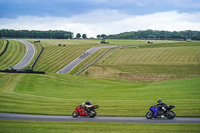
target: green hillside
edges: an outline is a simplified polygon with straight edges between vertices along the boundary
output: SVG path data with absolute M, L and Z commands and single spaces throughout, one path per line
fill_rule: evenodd
M 144 116 L 150 106 L 155 103 L 158 98 L 163 99 L 166 103 L 176 105 L 175 110 L 178 116 L 199 116 L 200 105 L 199 96 L 199 88 L 200 84 L 199 71 L 199 42 L 191 42 L 179 43 L 181 42 L 165 43 L 155 42 L 155 44 L 148 44 L 144 46 L 136 48 L 120 48 L 112 50 L 94 65 L 82 73 L 78 76 L 64 75 L 54 73 L 91 47 L 108 44 L 99 44 L 97 40 L 47 40 L 43 39 L 40 44 L 34 44 L 37 52 L 43 46 L 45 46 L 44 51 L 36 64 L 34 70 L 43 71 L 48 73 L 44 75 L 20 74 L 14 74 L 0 73 L 0 112 L 28 113 L 39 114 L 47 114 L 70 115 L 76 106 L 88 99 L 95 104 L 99 104 L 98 115 L 103 116 Z M 0 66 L 2 69 L 19 61 L 25 55 L 25 46 L 21 43 L 10 39 L 10 46 L 4 56 L 0 57 L 2 63 Z M 71 74 L 80 69 L 104 53 L 108 49 L 101 49 L 82 62 Z M 137 41 L 129 40 L 125 40 L 123 45 L 134 45 L 140 43 Z M 123 40 L 110 40 L 111 45 L 123 44 Z M 67 45 L 65 46 L 58 46 L 59 43 Z M 146 42 L 141 40 L 141 44 Z M 29 41 L 33 43 L 33 40 L 27 40 Z M 90 76 L 88 77 L 81 77 L 83 76 Z
M 200 42 L 187 42 L 183 43 L 177 43 L 148 45 L 146 46 L 135 48 L 136 47 L 122 48 L 112 50 L 100 60 L 91 67 L 79 75 L 85 76 L 96 77 L 120 79 L 125 77 L 131 79 L 131 76 L 139 74 L 170 75 L 168 74 L 179 75 L 200 75 Z M 88 62 L 84 64 L 90 64 L 89 60 Z
M 51 46 L 53 47 L 45 47 L 42 54 L 39 59 L 34 68 L 34 70 L 49 72 L 51 72 L 55 73 L 64 67 L 69 63 L 86 51 L 88 48 L 70 47 L 67 46 L 65 47 Z
M 0 68 L 1 70 L 6 69 L 17 64 L 18 63 L 22 60 L 26 52 L 26 48 L 24 44 L 18 41 L 13 40 L 9 40 L 9 44 L 7 49 L 5 53 L 1 56 L 0 57 Z
M 3 39 L 0 39 L 0 51 L 1 51 L 2 47 L 3 47 L 4 41 Z M 1 52 L 0 52 L 1 53 Z
M 199 60 L 200 55 L 199 42 L 182 43 L 176 42 L 165 43 L 161 41 L 156 41 L 152 44 L 148 44 L 144 46 L 136 48 L 120 48 L 112 50 L 101 59 L 78 76 L 72 75 L 99 57 L 109 49 L 102 49 L 97 51 L 81 63 L 67 75 L 56 74 L 57 71 L 79 56 L 89 48 L 106 44 L 98 44 L 99 40 L 76 40 L 42 39 L 40 43 L 34 43 L 32 39 L 27 40 L 32 43 L 36 49 L 36 53 L 40 52 L 41 46 L 45 47 L 43 53 L 33 69 L 39 71 L 45 71 L 46 75 L 28 74 L 0 73 L 0 112 L 35 114 L 64 115 L 71 115 L 75 107 L 86 100 L 90 100 L 94 104 L 98 104 L 100 108 L 96 110 L 98 116 L 137 116 L 144 117 L 150 106 L 156 103 L 156 99 L 162 99 L 166 104 L 177 106 L 172 110 L 176 112 L 177 117 L 200 117 L 200 92 L 199 88 L 200 84 L 199 69 L 200 65 Z M 127 132 L 131 131 L 138 132 L 193 132 L 199 132 L 199 124 L 165 124 L 107 123 L 103 123 L 62 122 L 47 122 L 31 121 L 27 122 L 21 121 L 12 121 L 0 120 L 0 132 L 68 132 L 80 132 L 80 128 L 84 132 L 102 132 L 103 129 L 109 132 Z M 10 45 L 4 55 L 0 57 L 0 69 L 4 69 L 16 64 L 23 58 L 26 52 L 25 45 L 17 41 L 10 40 Z M 110 45 L 129 45 L 146 44 L 146 41 L 120 40 L 109 40 Z M 67 45 L 65 46 L 58 46 L 59 43 Z
M 168 104 L 176 105 L 175 111 L 178 116 L 199 116 L 200 104 L 200 92 L 199 88 L 200 84 L 200 78 L 195 78 L 152 83 L 144 82 L 129 82 L 121 81 L 86 78 L 78 76 L 69 76 L 56 74 L 50 75 L 15 74 L 0 73 L 0 112 L 26 113 L 41 114 L 71 115 L 76 106 L 88 99 L 92 101 L 94 105 L 97 104 L 101 107 L 97 111 L 99 116 L 145 116 L 146 113 L 151 105 L 156 104 L 156 100 L 159 98 L 163 99 Z
M 92 47 L 99 46 L 105 46 L 109 44 L 100 44 L 99 41 L 101 40 L 81 40 L 75 39 L 71 40 L 63 39 L 40 39 L 41 43 L 40 44 L 45 47 L 43 52 L 39 59 L 34 68 L 34 70 L 38 71 L 42 71 L 54 73 L 58 71 L 85 52 L 87 50 Z M 141 43 L 147 43 L 144 41 L 140 41 L 128 40 L 124 41 L 120 40 L 119 41 L 113 40 L 107 40 L 111 43 L 108 45 L 118 45 L 123 43 L 127 45 Z M 27 40 L 33 43 L 33 40 L 31 39 Z M 58 44 L 63 44 L 61 45 L 63 46 L 58 46 Z M 96 59 L 94 58 L 100 54 L 97 54 L 97 55 L 92 59 Z M 66 45 L 67 46 L 64 46 L 62 45 Z

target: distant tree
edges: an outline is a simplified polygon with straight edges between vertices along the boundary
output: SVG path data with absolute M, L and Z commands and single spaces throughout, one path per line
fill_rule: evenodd
M 108 35 L 103 34 L 101 34 L 101 37 L 105 39 L 109 38 L 106 36 Z
M 100 38 L 102 36 L 98 35 L 97 34 L 97 38 Z
M 87 37 L 86 33 L 85 35 L 84 33 L 82 36 L 83 39 L 86 39 Z
M 81 36 L 81 34 L 79 33 L 77 33 L 76 37 L 78 40 Z
M 110 35 L 109 34 L 108 39 L 115 39 L 115 35 Z
M 200 38 L 198 36 L 194 36 L 190 39 L 195 40 L 200 40 Z
M 69 39 L 70 38 L 70 34 L 64 34 L 63 37 L 65 39 Z

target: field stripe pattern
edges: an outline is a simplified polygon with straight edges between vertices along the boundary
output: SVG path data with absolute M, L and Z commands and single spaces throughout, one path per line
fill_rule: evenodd
M 13 40 L 9 40 L 9 44 L 7 49 L 5 53 L 0 57 L 0 69 L 5 69 L 12 66 L 16 65 L 24 56 L 26 52 L 26 48 L 24 44 L 20 42 Z

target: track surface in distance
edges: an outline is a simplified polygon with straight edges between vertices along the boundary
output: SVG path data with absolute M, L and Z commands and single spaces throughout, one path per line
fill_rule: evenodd
M 17 40 L 25 44 L 26 46 L 26 50 L 27 50 L 26 54 L 22 60 L 16 65 L 12 68 L 16 69 L 20 69 L 27 65 L 32 59 L 35 53 L 35 49 L 33 45 L 30 43 L 26 41 L 22 40 Z
M 99 46 L 91 48 L 85 52 L 80 56 L 67 65 L 56 73 L 61 74 L 67 74 L 68 73 L 81 62 L 85 59 L 90 55 L 96 51 L 102 48 L 106 48 L 117 47 L 115 46 Z

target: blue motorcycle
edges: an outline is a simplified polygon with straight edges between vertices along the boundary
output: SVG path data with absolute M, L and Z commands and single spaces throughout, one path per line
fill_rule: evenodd
M 156 105 L 154 105 L 149 108 L 150 111 L 146 113 L 146 118 L 148 119 L 157 118 L 161 118 L 161 116 L 163 116 L 167 118 L 168 119 L 173 119 L 176 115 L 174 111 L 172 111 L 170 110 L 176 106 L 169 105 L 171 106 L 167 107 L 165 111 L 164 111 L 159 107 Z

